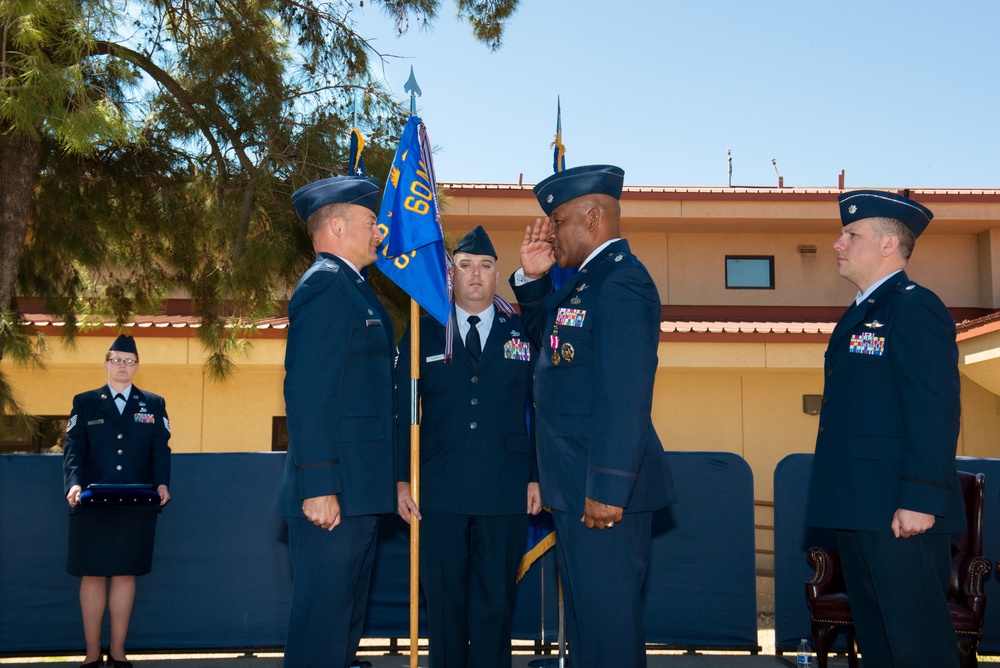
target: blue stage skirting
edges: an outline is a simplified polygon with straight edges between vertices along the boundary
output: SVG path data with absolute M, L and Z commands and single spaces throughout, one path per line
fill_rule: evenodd
M 285 523 L 274 511 L 285 458 L 282 453 L 242 453 L 238 454 L 174 454 L 171 501 L 159 518 L 152 574 L 140 577 L 128 642 L 130 649 L 266 648 L 284 645 L 291 579 Z M 647 642 L 696 647 L 757 648 L 756 625 L 752 472 L 740 457 L 722 453 L 669 453 L 680 503 L 654 517 L 653 552 L 646 587 L 645 617 Z M 79 579 L 66 574 L 67 507 L 62 490 L 62 458 L 54 455 L 0 455 L 0 654 L 79 652 L 84 647 L 78 599 Z M 382 523 L 365 631 L 367 637 L 408 638 L 408 527 L 394 515 Z M 538 561 L 519 586 L 514 618 L 514 637 L 533 640 L 541 637 L 543 568 L 546 641 L 556 640 L 558 615 L 554 556 L 551 552 Z
M 810 621 L 805 595 L 805 583 L 814 574 L 806 559 L 807 550 L 813 546 L 835 548 L 835 531 L 806 527 L 805 515 L 812 462 L 811 453 L 786 456 L 777 466 L 774 475 L 775 515 L 775 639 L 777 648 L 793 652 L 802 638 L 810 638 Z M 1000 460 L 959 457 L 957 463 L 958 470 L 986 474 L 986 500 L 984 518 L 984 556 L 994 561 L 1000 556 L 1000 513 L 996 512 L 1000 478 Z M 1000 654 L 1000 586 L 994 569 L 987 577 L 986 585 L 987 605 L 984 633 L 979 649 L 980 654 Z M 836 647 L 845 647 L 842 634 Z

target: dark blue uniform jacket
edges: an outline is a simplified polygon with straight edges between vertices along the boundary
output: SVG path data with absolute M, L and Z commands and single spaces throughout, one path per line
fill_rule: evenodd
M 890 531 L 893 514 L 899 508 L 937 515 L 932 532 L 949 532 L 965 530 L 963 503 L 954 462 L 960 423 L 959 375 L 954 319 L 934 293 L 914 283 L 901 271 L 875 290 L 869 298 L 845 312 L 831 336 L 825 356 L 825 384 L 808 510 L 810 525 L 863 531 Z
M 650 419 L 662 309 L 656 286 L 643 265 L 631 254 L 627 241 L 618 240 L 607 247 L 554 293 L 549 275 L 521 286 L 510 280 L 533 342 L 540 350 L 533 391 L 536 410 L 538 462 L 543 503 L 558 510 L 583 514 L 585 498 L 625 508 L 625 513 L 659 509 L 675 501 L 668 460 Z
M 454 331 L 454 356 L 452 362 L 443 361 L 446 328 L 429 316 L 421 317 L 419 393 L 422 399 L 420 508 L 472 515 L 524 515 L 528 481 L 538 481 L 533 440 L 529 434 L 527 415 L 535 350 L 531 348 L 522 319 L 497 312 L 480 358 L 474 367 L 455 326 Z M 396 371 L 397 397 L 397 481 L 409 481 L 410 413 L 410 328 L 399 344 L 400 353 Z
M 342 516 L 390 513 L 395 509 L 392 367 L 395 350 L 392 321 L 366 282 L 342 260 L 323 252 L 299 281 L 289 305 L 289 326 L 285 361 L 286 375 L 284 386 L 289 444 L 280 503 L 282 514 L 302 517 L 301 505 L 304 498 L 337 494 Z
M 169 422 L 163 397 L 151 392 L 141 390 L 133 385 L 123 413 L 120 415 L 108 385 L 76 395 L 73 400 L 72 412 L 67 425 L 67 435 L 64 450 L 64 480 L 66 493 L 74 485 L 80 485 L 84 490 L 90 484 L 151 484 L 155 486 L 170 484 Z

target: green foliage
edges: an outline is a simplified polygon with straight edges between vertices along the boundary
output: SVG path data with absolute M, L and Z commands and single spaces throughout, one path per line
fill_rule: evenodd
M 81 154 L 89 152 L 94 145 L 132 141 L 137 138 L 115 102 L 115 93 L 132 82 L 132 77 L 115 63 L 105 63 L 87 58 L 94 47 L 87 23 L 102 21 L 109 9 L 101 3 L 94 3 L 91 16 L 86 16 L 80 3 L 67 0 L 35 1 L 1 0 L 0 5 L 0 25 L 4 36 L 3 49 L 0 55 L 0 128 L 5 133 L 17 133 L 33 139 L 45 134 L 55 138 L 62 150 Z M 101 86 L 101 81 L 114 81 L 114 87 Z
M 49 311 L 65 319 L 68 338 L 97 317 L 113 317 L 121 327 L 134 313 L 156 313 L 167 296 L 189 297 L 203 322 L 196 335 L 207 350 L 207 372 L 223 379 L 248 348 L 254 320 L 280 314 L 291 287 L 313 258 L 309 240 L 288 199 L 297 186 L 346 170 L 350 107 L 356 102 L 358 121 L 366 136 L 365 164 L 372 176 L 385 179 L 405 117 L 404 111 L 370 71 L 382 57 L 354 30 L 352 1 L 280 0 L 0 0 L 4 40 L 0 61 L 0 136 L 13 133 L 40 142 L 41 156 L 25 242 L 19 259 L 18 294 L 43 298 Z M 503 23 L 513 12 L 517 2 L 456 2 L 462 17 L 470 21 L 476 35 L 494 49 L 499 46 Z M 375 0 L 403 32 L 414 21 L 432 21 L 441 0 Z M 21 333 L 15 318 L 0 333 L 0 354 L 17 354 Z M 402 298 L 394 286 L 382 285 L 391 304 Z

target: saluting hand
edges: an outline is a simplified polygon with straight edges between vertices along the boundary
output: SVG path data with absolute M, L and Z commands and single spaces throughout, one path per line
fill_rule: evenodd
M 323 529 L 332 530 L 341 523 L 341 511 L 337 495 L 326 495 L 317 497 L 312 497 L 304 499 L 302 506 L 303 513 L 309 521 Z
M 552 225 L 549 217 L 535 219 L 534 226 L 527 226 L 520 250 L 520 261 L 526 277 L 532 279 L 541 278 L 555 263 L 555 258 L 551 243 Z

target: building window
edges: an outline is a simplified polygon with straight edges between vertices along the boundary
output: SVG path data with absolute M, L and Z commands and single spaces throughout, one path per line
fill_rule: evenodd
M 287 420 L 286 416 L 277 416 L 272 418 L 272 451 L 287 451 L 289 439 L 287 428 Z
M 30 416 L 26 418 L 6 415 L 0 417 L 0 454 L 19 454 L 62 453 L 68 416 Z
M 726 268 L 726 289 L 774 289 L 775 285 L 774 276 L 774 256 L 725 256 Z

